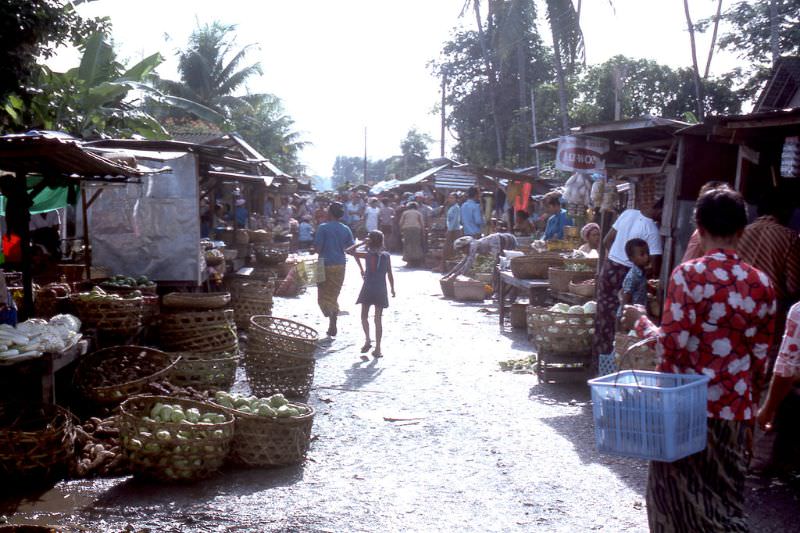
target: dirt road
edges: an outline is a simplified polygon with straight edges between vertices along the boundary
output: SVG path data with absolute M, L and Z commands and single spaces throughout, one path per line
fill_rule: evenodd
M 524 357 L 531 351 L 522 333 L 500 332 L 490 305 L 461 304 L 441 299 L 435 274 L 397 268 L 397 295 L 385 315 L 385 357 L 361 362 L 359 348 L 363 341 L 355 299 L 361 282 L 351 264 L 343 295 L 339 337 L 321 343 L 312 402 L 318 411 L 309 459 L 302 467 L 267 470 L 226 470 L 211 480 L 186 486 L 147 485 L 128 478 L 60 483 L 37 501 L 21 498 L 6 501 L 3 510 L 13 522 L 30 521 L 82 525 L 104 531 L 136 530 L 165 531 L 571 531 L 647 531 L 644 494 L 647 463 L 599 455 L 595 451 L 587 385 L 541 385 L 531 375 L 500 372 L 497 361 Z M 749 489 L 754 531 L 798 532 L 798 487 L 756 479 Z M 326 330 L 315 304 L 315 288 L 296 299 L 278 300 L 273 313 Z M 240 380 L 236 387 L 243 390 L 247 384 Z

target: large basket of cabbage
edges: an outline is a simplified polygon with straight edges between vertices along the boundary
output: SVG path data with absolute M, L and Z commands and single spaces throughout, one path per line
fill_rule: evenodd
M 570 282 L 578 282 L 594 278 L 596 274 L 592 271 L 581 271 L 569 270 L 560 268 L 550 267 L 548 270 L 548 277 L 551 289 L 558 292 L 568 292 L 569 290 Z
M 215 397 L 214 402 L 230 410 L 236 418 L 235 434 L 231 451 L 231 459 L 237 463 L 254 467 L 289 465 L 301 462 L 309 448 L 311 433 L 315 412 L 312 407 L 302 403 L 290 403 L 281 393 L 262 398 L 254 396 L 247 397 L 218 392 Z
M 250 338 L 257 338 L 273 351 L 303 357 L 312 357 L 317 347 L 318 333 L 313 328 L 291 320 L 270 316 L 258 315 L 251 317 Z
M 655 341 L 644 342 L 637 336 L 618 332 L 615 336 L 614 348 L 615 360 L 618 370 L 655 370 L 660 361 L 655 350 Z
M 244 357 L 244 366 L 249 383 L 254 393 L 261 396 L 267 396 L 278 393 L 282 393 L 293 399 L 303 400 L 307 398 L 313 382 L 315 367 L 315 360 L 313 356 L 300 356 L 276 350 L 262 338 L 256 335 L 250 335 Z
M 188 481 L 209 477 L 222 466 L 229 454 L 234 435 L 234 416 L 229 412 L 215 404 L 163 396 L 136 396 L 125 401 L 120 408 L 120 433 L 125 454 L 135 476 L 166 481 Z
M 183 387 L 191 387 L 197 390 L 228 390 L 234 385 L 239 358 L 238 352 L 213 354 L 208 353 L 181 352 L 173 355 L 180 355 L 179 359 L 170 373 L 169 380 L 176 385 Z
M 72 413 L 56 405 L 34 404 L 18 404 L 0 403 L 0 475 L 6 482 L 10 479 L 40 480 L 57 478 L 66 473 L 68 464 L 74 454 L 74 430 Z
M 512 273 L 516 278 L 523 279 L 546 279 L 548 275 L 548 269 L 551 267 L 559 267 L 563 265 L 563 258 L 557 253 L 551 253 L 544 252 L 512 258 L 510 262 L 510 266 Z
M 591 352 L 591 341 L 595 331 L 595 315 L 596 307 L 595 302 L 588 302 L 582 306 L 571 306 L 561 303 L 557 304 L 550 308 L 528 307 L 527 314 L 529 332 L 531 339 L 539 351 L 551 354 L 567 354 L 574 355 L 587 354 Z
M 180 358 L 179 354 L 169 354 L 153 348 L 138 346 L 113 346 L 96 351 L 82 358 L 73 378 L 75 387 L 85 399 L 96 404 L 113 406 L 122 402 L 132 396 L 144 393 L 148 385 L 169 376 Z

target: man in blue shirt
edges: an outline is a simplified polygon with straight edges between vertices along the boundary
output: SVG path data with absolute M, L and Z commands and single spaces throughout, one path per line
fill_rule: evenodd
M 560 240 L 564 238 L 564 227 L 569 226 L 574 224 L 571 218 L 567 216 L 566 210 L 561 207 L 561 194 L 557 192 L 553 191 L 544 196 L 544 205 L 546 212 L 550 215 L 547 221 L 544 237 L 544 241 L 555 240 Z
M 456 239 L 462 236 L 461 221 L 461 207 L 458 202 L 457 193 L 452 192 L 447 195 L 445 208 L 446 210 L 446 229 L 445 240 L 442 257 L 441 271 L 445 272 L 445 262 L 453 257 L 453 244 Z
M 464 235 L 476 238 L 480 238 L 482 230 L 483 221 L 480 204 L 478 200 L 479 194 L 477 187 L 470 187 L 467 194 L 468 198 L 461 207 L 461 221 L 463 228 Z
M 338 202 L 333 202 L 328 209 L 329 221 L 322 224 L 317 228 L 314 243 L 325 270 L 325 281 L 318 284 L 318 304 L 322 312 L 329 320 L 328 336 L 332 337 L 337 335 L 337 318 L 339 310 L 338 299 L 344 280 L 346 259 L 345 250 L 355 243 L 351 230 L 340 221 L 344 214 L 344 206 Z

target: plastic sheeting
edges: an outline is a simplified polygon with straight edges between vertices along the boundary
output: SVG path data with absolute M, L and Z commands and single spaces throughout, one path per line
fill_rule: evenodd
M 141 165 L 162 168 L 166 160 L 172 171 L 143 177 L 140 183 L 129 183 L 123 186 L 106 186 L 89 209 L 89 236 L 92 248 L 93 265 L 106 267 L 111 273 L 135 276 L 144 275 L 155 281 L 188 281 L 200 283 L 203 269 L 200 247 L 200 221 L 198 195 L 197 161 L 194 154 L 154 153 L 150 158 L 137 154 L 137 160 Z M 89 187 L 87 195 L 93 192 Z

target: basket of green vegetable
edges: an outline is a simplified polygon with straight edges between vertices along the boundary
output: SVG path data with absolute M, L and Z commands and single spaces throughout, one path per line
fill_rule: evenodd
M 123 295 L 133 291 L 139 291 L 143 294 L 148 294 L 155 295 L 157 287 L 156 283 L 150 280 L 145 276 L 140 276 L 135 278 L 130 276 L 116 275 L 99 284 L 101 288 L 108 292 Z
M 169 354 L 153 348 L 138 346 L 113 346 L 96 351 L 81 359 L 73 378 L 74 386 L 86 400 L 104 406 L 113 406 L 122 402 L 132 396 L 145 392 L 149 384 L 156 382 L 170 375 L 180 358 L 180 354 Z
M 180 358 L 170 373 L 169 380 L 176 385 L 183 387 L 191 387 L 197 390 L 226 390 L 231 388 L 234 384 L 239 358 L 238 353 L 225 353 L 215 354 L 182 352 L 177 354 Z
M 94 287 L 90 292 L 70 295 L 70 300 L 84 327 L 98 330 L 105 334 L 125 337 L 137 334 L 142 327 L 143 305 L 142 294 L 134 290 L 125 297 L 115 294 L 107 293 L 99 287 Z
M 235 434 L 232 445 L 231 458 L 234 462 L 253 467 L 261 467 L 289 465 L 301 462 L 308 451 L 315 412 L 312 407 L 301 403 L 291 403 L 281 394 L 275 394 L 266 398 L 249 397 L 221 392 L 217 392 L 213 401 L 232 412 L 236 420 Z
M 0 403 L 0 474 L 4 480 L 14 479 L 25 480 L 40 480 L 56 478 L 66 473 L 68 464 L 74 454 L 74 430 L 72 413 L 56 405 Z
M 120 408 L 120 434 L 125 455 L 135 475 L 141 477 L 165 481 L 188 481 L 209 477 L 221 467 L 229 454 L 234 435 L 234 417 L 229 411 L 211 403 L 164 396 L 136 396 L 125 401 Z

